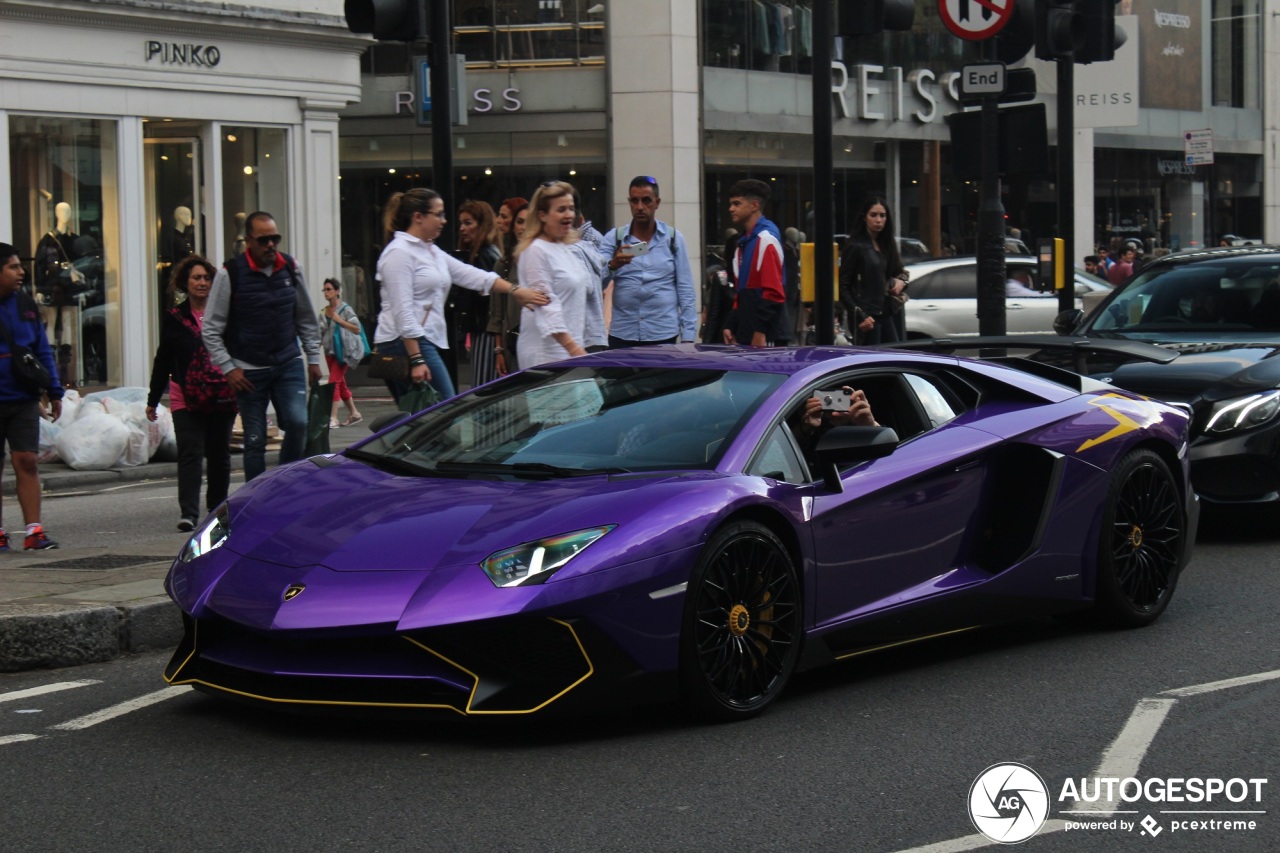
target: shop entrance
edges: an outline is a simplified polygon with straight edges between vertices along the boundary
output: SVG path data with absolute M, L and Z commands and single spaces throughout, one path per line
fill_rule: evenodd
M 175 269 L 190 254 L 204 254 L 205 232 L 203 217 L 201 150 L 198 126 L 178 126 L 174 123 L 161 123 L 154 137 L 151 130 L 157 123 L 153 121 L 149 123 L 144 156 L 148 253 L 151 282 L 151 301 L 152 328 L 158 330 L 163 313 L 177 303 L 170 280 Z

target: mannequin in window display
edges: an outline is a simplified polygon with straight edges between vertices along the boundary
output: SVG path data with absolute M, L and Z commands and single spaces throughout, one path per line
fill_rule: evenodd
M 170 263 L 176 265 L 188 256 L 194 253 L 194 243 L 193 214 L 190 208 L 185 206 L 177 206 L 173 212 L 173 228 L 169 236 L 169 246 L 168 259 Z
M 245 235 L 245 224 L 247 217 L 246 212 L 237 212 L 234 216 L 236 227 L 236 235 L 233 241 L 229 257 L 234 257 L 244 253 L 247 247 Z
M 76 246 L 80 238 L 72 229 L 72 209 L 68 202 L 60 202 L 55 205 L 55 227 L 40 238 L 34 254 L 34 274 L 37 300 L 41 305 L 46 334 L 57 356 L 59 372 L 65 382 L 72 385 L 76 380 L 75 372 L 71 369 L 72 349 L 78 327 L 78 305 L 76 298 L 84 288 L 84 275 L 73 262 L 80 256 Z

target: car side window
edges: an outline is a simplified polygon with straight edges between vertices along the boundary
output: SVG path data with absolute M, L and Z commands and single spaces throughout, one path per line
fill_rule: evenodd
M 957 417 L 959 413 L 933 380 L 917 374 L 905 374 L 905 379 L 917 398 L 931 424 L 932 428 L 937 428 L 949 422 Z
M 923 297 L 933 299 L 943 299 L 976 298 L 976 276 L 974 267 L 966 266 L 961 266 L 938 270 L 929 277 L 929 285 Z M 916 289 L 913 283 L 912 290 Z
M 766 477 L 797 485 L 803 484 L 809 481 L 809 473 L 806 466 L 798 455 L 785 423 L 780 423 L 774 427 L 765 440 L 754 462 L 746 473 L 756 476 Z

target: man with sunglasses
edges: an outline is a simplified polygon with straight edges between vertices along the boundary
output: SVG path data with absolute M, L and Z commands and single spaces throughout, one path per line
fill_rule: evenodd
M 605 235 L 600 248 L 601 257 L 608 261 L 602 278 L 606 289 L 612 284 L 612 312 L 608 341 L 610 348 L 652 345 L 695 340 L 697 331 L 696 296 L 685 237 L 673 227 L 657 219 L 656 214 L 661 202 L 657 180 L 650 176 L 637 176 L 629 183 L 628 200 L 632 217 L 629 225 L 620 227 Z
M 246 482 L 266 471 L 267 407 L 271 402 L 284 435 L 279 458 L 281 465 L 302 458 L 306 444 L 308 377 L 313 382 L 319 381 L 321 349 L 317 316 L 307 292 L 302 272 L 294 258 L 278 250 L 282 237 L 272 215 L 259 211 L 250 214 L 245 221 L 246 251 L 230 260 L 217 272 L 211 289 L 202 328 L 202 337 L 213 363 L 226 375 L 229 386 L 235 391 L 244 431 L 244 466 Z

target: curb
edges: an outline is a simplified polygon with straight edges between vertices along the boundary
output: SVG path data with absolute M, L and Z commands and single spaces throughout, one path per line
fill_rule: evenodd
M 111 660 L 123 654 L 175 647 L 182 637 L 181 613 L 177 605 L 167 599 L 153 600 L 136 604 L 90 607 L 35 604 L 6 606 L 8 613 L 0 612 L 0 672 L 15 672 L 33 669 L 66 667 Z

